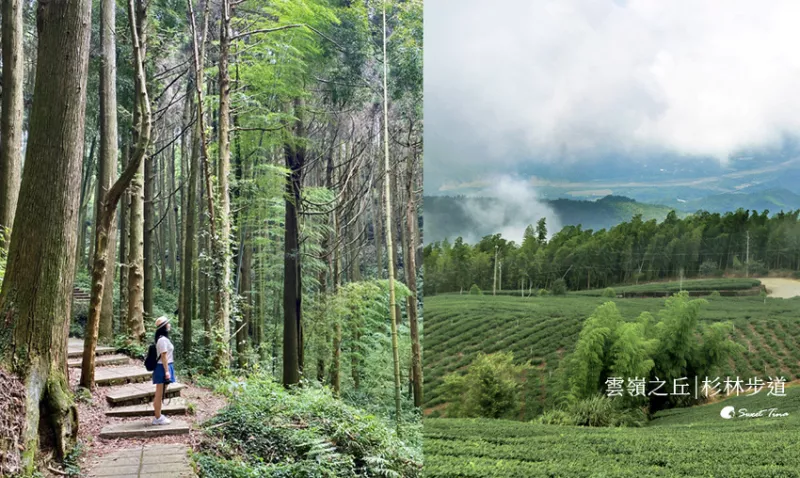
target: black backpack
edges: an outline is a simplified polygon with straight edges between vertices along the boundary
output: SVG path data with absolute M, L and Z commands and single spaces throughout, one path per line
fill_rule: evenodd
M 157 351 L 155 343 L 151 343 L 148 348 L 148 352 L 144 361 L 144 364 L 147 371 L 154 371 L 157 365 Z

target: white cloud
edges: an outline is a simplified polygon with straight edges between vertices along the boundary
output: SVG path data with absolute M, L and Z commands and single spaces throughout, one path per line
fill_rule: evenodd
M 783 135 L 800 133 L 800 1 L 753 2 L 748 1 L 632 0 L 625 2 L 582 0 L 529 1 L 428 0 L 425 4 L 425 57 L 426 176 L 459 180 L 457 169 L 497 170 L 511 167 L 522 160 L 580 162 L 604 153 L 636 153 L 651 150 L 724 158 L 742 148 L 775 145 Z
M 549 205 L 540 201 L 534 188 L 529 182 L 506 175 L 493 176 L 490 181 L 491 185 L 486 190 L 487 196 L 497 199 L 492 207 L 485 207 L 483 203 L 475 199 L 467 198 L 462 205 L 466 213 L 485 231 L 491 231 L 492 234 L 499 233 L 506 239 L 521 243 L 528 225 L 535 225 L 541 218 L 545 217 L 549 236 L 561 229 L 560 221 L 558 216 Z M 463 237 L 467 243 L 477 243 L 481 238 L 482 234 L 464 232 Z

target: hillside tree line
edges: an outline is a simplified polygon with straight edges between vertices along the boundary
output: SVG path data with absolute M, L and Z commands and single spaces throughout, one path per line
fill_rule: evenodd
M 486 236 L 476 244 L 466 244 L 460 236 L 451 243 L 446 240 L 430 244 L 424 247 L 425 294 L 456 292 L 468 293 L 474 284 L 485 293 L 500 291 L 534 294 L 538 289 L 550 289 L 556 279 L 563 279 L 570 290 L 589 289 L 682 277 L 687 278 L 710 277 L 732 274 L 756 276 L 771 270 L 800 272 L 800 210 L 773 214 L 740 209 L 723 214 L 700 211 L 680 220 L 673 211 L 661 223 L 654 219 L 645 221 L 638 215 L 607 230 L 585 230 L 580 226 L 568 226 L 549 237 L 545 218 L 527 227 L 521 245 L 496 234 Z

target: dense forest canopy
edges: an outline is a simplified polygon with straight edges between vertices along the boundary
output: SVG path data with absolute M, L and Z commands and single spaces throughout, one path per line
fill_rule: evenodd
M 293 1 L 97 0 L 93 1 L 3 2 L 3 74 L 0 199 L 1 246 L 5 275 L 0 303 L 11 332 L 0 335 L 0 372 L 20 381 L 27 411 L 0 408 L 0 419 L 16 412 L 26 417 L 0 439 L 0 452 L 15 449 L 0 470 L 32 470 L 41 445 L 62 459 L 73 443 L 78 425 L 66 376 L 66 333 L 85 339 L 80 386 L 94 389 L 95 349 L 100 344 L 139 354 L 150 341 L 153 320 L 163 314 L 172 318 L 176 354 L 188 376 L 226 376 L 264 371 L 289 389 L 315 381 L 330 388 L 335 396 L 385 417 L 398 431 L 415 425 L 422 400 L 420 274 L 421 265 L 422 75 L 422 2 L 418 0 L 382 1 L 311 0 Z M 89 304 L 72 303 L 73 285 L 92 295 Z M 38 423 L 59 438 L 55 444 L 37 439 Z M 21 293 L 35 289 L 37 301 Z M 54 140 L 68 146 L 52 151 Z
M 639 216 L 608 229 L 595 230 L 574 226 L 566 226 L 547 240 L 547 222 L 541 219 L 536 226 L 529 225 L 520 245 L 497 234 L 489 235 L 472 245 L 460 238 L 428 244 L 423 251 L 426 270 L 425 293 L 468 292 L 473 285 L 484 291 L 533 291 L 550 288 L 557 279 L 563 279 L 570 290 L 600 288 L 619 284 L 634 283 L 672 278 L 711 277 L 731 273 L 754 276 L 773 270 L 800 271 L 800 210 L 772 214 L 741 209 L 726 214 L 699 212 L 682 219 L 672 212 L 660 223 L 654 219 L 646 221 Z

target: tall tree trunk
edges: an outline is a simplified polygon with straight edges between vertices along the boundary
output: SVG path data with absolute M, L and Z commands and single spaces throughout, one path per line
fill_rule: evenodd
M 240 294 L 242 297 L 242 324 L 239 324 L 238 331 L 236 335 L 238 364 L 241 369 L 246 365 L 245 355 L 248 333 L 248 327 L 252 320 L 252 311 L 253 307 L 252 292 L 253 285 L 251 277 L 252 269 L 252 252 L 251 233 L 245 225 L 244 232 L 240 279 Z
M 325 256 L 326 267 L 321 267 L 318 279 L 320 286 L 320 296 L 322 301 L 328 301 L 328 276 L 331 275 L 335 278 L 334 264 L 334 248 L 336 244 L 335 232 L 336 228 L 335 223 L 336 217 L 337 203 L 334 203 L 334 208 L 328 216 L 328 220 L 334 224 L 333 229 L 323 236 L 321 244 L 321 251 Z M 334 166 L 333 145 L 326 150 L 324 177 L 324 187 L 335 194 L 333 190 L 333 174 Z M 325 382 L 325 378 L 327 363 L 325 354 L 320 354 L 317 359 L 317 380 L 321 383 Z M 325 326 L 324 342 L 327 344 L 330 340 L 330 329 Z M 327 307 L 326 303 L 323 307 Z
M 117 124 L 116 69 L 116 43 L 115 39 L 116 17 L 116 4 L 114 0 L 102 0 L 100 6 L 101 23 L 100 28 L 101 54 L 100 85 L 100 151 L 96 205 L 96 227 L 95 248 L 99 242 L 101 234 L 98 226 L 103 220 L 104 199 L 116 176 L 118 151 L 117 142 L 118 135 Z M 100 318 L 99 340 L 110 341 L 113 337 L 113 306 L 114 264 L 116 244 L 115 209 L 109 219 L 108 230 L 101 232 L 107 235 L 108 246 L 104 262 L 111 264 L 111 273 L 106 273 Z
M 105 286 L 107 271 L 107 259 L 114 256 L 108 253 L 109 244 L 115 236 L 110 233 L 113 227 L 117 204 L 123 193 L 137 173 L 138 167 L 142 162 L 149 143 L 151 126 L 149 100 L 146 87 L 142 44 L 137 34 L 136 27 L 141 21 L 137 16 L 134 0 L 129 0 L 129 14 L 132 37 L 137 93 L 136 101 L 143 113 L 138 118 L 140 122 L 136 125 L 138 132 L 138 141 L 133 159 L 120 177 L 103 196 L 96 226 L 97 235 L 92 274 L 92 290 L 89 314 L 87 321 L 80 382 L 81 386 L 90 389 L 94 387 L 95 364 L 95 356 L 101 312 L 105 298 Z M 140 9 L 140 14 L 144 14 L 144 10 Z
M 24 397 L 24 424 L 22 430 L 4 431 L 0 437 L 0 450 L 17 456 L 16 442 L 22 445 L 22 471 L 30 475 L 34 470 L 40 435 L 52 438 L 55 458 L 63 458 L 76 439 L 78 423 L 77 410 L 71 398 L 66 362 L 66 353 L 75 260 L 77 217 L 84 137 L 86 94 L 91 25 L 91 2 L 63 1 L 39 3 L 37 25 L 39 38 L 37 54 L 37 72 L 30 118 L 29 141 L 26 153 L 25 174 L 21 183 L 15 225 L 10 241 L 5 278 L 0 295 L 0 313 L 6 333 L 0 333 L 0 366 L 14 375 L 22 382 Z
M 158 246 L 157 252 L 158 262 L 160 266 L 160 286 L 162 289 L 167 288 L 167 260 L 170 249 L 171 249 L 169 237 L 169 219 L 170 215 L 168 212 L 169 202 L 166 184 L 166 154 L 162 152 L 157 163 L 157 180 L 156 185 L 159 189 L 155 196 L 159 198 L 159 213 L 157 223 L 157 229 L 158 233 L 156 242 Z
M 145 277 L 144 250 L 146 246 L 146 230 L 144 216 L 145 208 L 144 188 L 148 167 L 152 160 L 146 154 L 150 144 L 150 134 L 148 129 L 146 141 L 142 138 L 144 134 L 144 126 L 151 123 L 151 117 L 149 99 L 147 105 L 142 104 L 142 96 L 146 97 L 146 78 L 142 70 L 142 80 L 135 83 L 135 96 L 138 100 L 134 112 L 134 124 L 136 128 L 134 136 L 137 145 L 131 160 L 138 163 L 138 170 L 131 185 L 130 234 L 129 263 L 129 289 L 128 328 L 135 341 L 141 341 L 144 337 L 144 299 Z M 142 0 L 129 0 L 129 16 L 137 21 L 131 27 L 136 34 L 139 58 L 145 58 L 147 41 L 146 30 L 146 3 Z M 141 155 L 141 162 L 135 159 Z M 135 10 L 135 14 L 130 13 L 131 9 Z
M 407 164 L 406 205 L 407 245 L 405 262 L 407 285 L 411 293 L 407 300 L 407 308 L 412 346 L 411 369 L 411 379 L 413 391 L 414 405 L 422 408 L 423 398 L 423 380 L 421 360 L 421 349 L 418 324 L 417 304 L 416 261 L 416 245 L 418 241 L 415 235 L 415 223 L 418 219 L 415 202 L 414 185 L 414 163 L 410 158 Z
M 153 203 L 155 174 L 157 167 L 157 159 L 149 155 L 145 160 L 143 179 L 144 183 L 143 202 L 143 249 L 142 253 L 143 263 L 143 319 L 151 319 L 153 314 L 153 273 L 154 263 L 153 250 L 154 216 L 155 211 Z M 146 12 L 147 4 L 142 0 L 136 0 L 137 29 L 142 57 L 146 56 L 147 34 L 147 19 Z M 154 142 L 158 141 L 160 135 L 156 134 Z
M 130 221 L 129 217 L 130 197 L 130 187 L 123 192 L 121 200 L 119 219 L 119 283 L 119 308 L 118 331 L 122 333 L 127 330 L 128 324 L 128 280 L 127 253 L 129 242 L 128 228 Z M 126 168 L 129 163 L 130 147 L 126 139 L 122 155 L 123 168 Z
M 342 325 L 340 320 L 334 321 L 333 354 L 331 368 L 331 385 L 334 395 L 339 396 L 340 392 L 341 347 L 342 337 Z M 338 210 L 334 210 L 333 214 L 334 218 L 334 224 L 333 228 L 334 238 L 334 262 L 333 293 L 335 296 L 338 292 L 341 281 L 341 254 L 339 244 L 342 233 L 339 218 L 339 214 Z
M 143 181 L 146 159 L 138 165 L 137 174 L 132 181 L 130 189 L 131 198 L 130 211 L 130 226 L 128 254 L 128 311 L 127 315 L 128 319 L 127 330 L 134 340 L 141 341 L 144 332 L 143 313 L 143 240 L 144 229 L 143 210 L 144 206 L 143 187 Z
M 237 214 L 237 223 L 241 229 L 243 238 L 240 251 L 238 252 L 241 256 L 240 265 L 240 294 L 242 298 L 242 322 L 239 326 L 236 339 L 237 343 L 237 350 L 238 364 L 241 369 L 246 365 L 245 354 L 248 336 L 252 337 L 255 335 L 254 318 L 253 282 L 252 278 L 253 248 L 252 240 L 253 236 L 252 224 L 246 211 Z M 250 180 L 253 176 L 251 162 L 244 160 L 241 149 L 241 141 L 237 134 L 236 143 L 237 184 L 236 192 L 238 203 L 241 209 L 248 204 L 250 199 L 249 194 L 242 192 L 244 182 Z M 234 114 L 233 119 L 234 128 L 238 127 L 238 116 Z M 236 83 L 239 84 L 239 73 L 237 64 L 236 75 Z
M 215 327 L 220 337 L 220 342 L 216 348 L 214 358 L 215 367 L 228 368 L 230 357 L 229 349 L 230 341 L 230 307 L 231 255 L 229 242 L 231 233 L 230 218 L 229 176 L 230 170 L 230 85 L 229 62 L 231 8 L 228 0 L 221 0 L 219 74 L 219 93 L 218 132 L 219 136 L 218 184 L 217 194 L 219 198 L 219 230 L 216 242 L 219 254 L 215 254 L 215 262 L 219 269 L 214 275 L 216 280 L 215 289 Z
M 302 171 L 305 160 L 305 150 L 297 140 L 304 137 L 302 114 L 303 105 L 301 99 L 295 99 L 294 106 L 296 120 L 294 135 L 296 139 L 290 138 L 284 148 L 286 165 L 290 172 L 290 177 L 286 185 L 284 255 L 284 279 L 283 302 L 284 307 L 283 360 L 283 385 L 289 387 L 299 382 L 303 367 L 302 300 L 302 285 L 298 214 L 301 199 Z
M 81 184 L 79 208 L 79 234 L 76 249 L 76 257 L 75 272 L 77 273 L 84 262 L 86 250 L 86 239 L 88 227 L 87 215 L 88 203 L 90 195 L 89 192 L 92 186 L 94 163 L 94 155 L 97 136 L 93 136 L 88 156 L 84 161 L 84 168 L 83 179 Z
M 205 350 L 209 351 L 211 343 L 212 332 L 211 331 L 211 311 L 209 289 L 209 277 L 210 269 L 208 255 L 211 251 L 209 235 L 204 233 L 201 243 L 201 252 L 204 257 L 202 263 L 202 267 L 198 264 L 199 269 L 199 297 L 200 303 L 199 307 L 204 331 L 204 346 Z M 200 230 L 207 224 L 205 220 L 200 219 Z M 205 190 L 201 190 L 201 194 L 205 194 Z
M 264 319 L 266 312 L 266 289 L 260 268 L 256 267 L 254 271 L 254 286 L 257 294 L 253 301 L 254 308 L 252 317 L 253 321 L 253 330 L 252 337 L 253 347 L 257 354 L 257 357 L 262 361 L 266 360 L 265 348 L 262 347 L 264 334 Z M 255 257 L 259 255 L 262 249 L 254 244 L 252 254 Z
M 143 253 L 143 312 L 145 320 L 153 318 L 153 277 L 155 264 L 153 250 L 155 216 L 154 193 L 155 179 L 157 168 L 157 158 L 149 157 L 145 163 L 144 174 L 144 198 Z
M 188 182 L 184 184 L 187 199 L 184 211 L 185 232 L 184 236 L 185 240 L 181 261 L 182 270 L 181 293 L 182 300 L 181 313 L 183 332 L 183 344 L 184 352 L 187 356 L 192 348 L 192 324 L 193 314 L 192 310 L 195 255 L 196 255 L 195 212 L 197 200 L 198 179 L 199 167 L 198 156 L 200 148 L 198 143 L 200 136 L 195 123 L 193 138 L 194 145 L 191 149 L 191 159 L 187 163 L 189 170 Z M 182 148 L 182 154 L 186 150 Z
M 168 174 L 165 183 L 167 192 L 170 198 L 167 204 L 168 224 L 168 238 L 165 245 L 168 249 L 169 257 L 170 281 L 172 290 L 175 290 L 177 283 L 177 253 L 180 246 L 180 236 L 178 232 L 178 225 L 179 217 L 176 187 L 176 173 L 175 162 L 176 158 L 175 149 L 175 144 L 172 145 L 170 158 L 168 164 Z
M 21 149 L 23 122 L 23 68 L 24 64 L 23 35 L 23 0 L 3 0 L 2 5 L 2 114 L 0 120 L 0 247 L 8 240 L 3 228 L 12 229 L 16 210 L 21 178 Z
M 203 67 L 205 59 L 205 47 L 208 28 L 210 0 L 205 2 L 204 25 L 201 38 L 198 45 L 196 22 L 192 0 L 187 0 L 191 28 L 195 77 L 195 88 L 197 99 L 197 115 L 198 129 L 200 133 L 200 152 L 205 182 L 204 188 L 201 192 L 201 197 L 205 195 L 208 207 L 208 226 L 212 237 L 216 237 L 215 222 L 215 214 L 212 195 L 208 156 L 208 148 L 205 131 L 203 81 Z M 204 342 L 207 349 L 211 343 L 211 331 L 208 288 L 209 283 L 208 276 L 208 270 L 205 274 L 200 274 L 201 314 L 203 320 L 205 333 Z M 207 235 L 204 244 L 204 252 L 206 256 L 210 253 L 216 257 L 216 245 L 219 241 L 211 241 Z M 222 346 L 227 347 L 227 339 Z M 208 263 L 206 259 L 205 263 L 206 267 Z
M 384 162 L 385 174 L 384 180 L 385 188 L 386 234 L 387 250 L 393 251 L 392 230 L 393 225 L 390 183 L 391 173 L 389 155 L 388 120 L 388 89 L 387 85 L 388 67 L 386 52 L 386 6 L 384 0 L 383 5 L 383 89 Z M 401 415 L 401 386 L 399 352 L 397 325 L 396 303 L 394 279 L 394 262 L 390 253 L 388 260 L 388 271 L 391 327 L 395 385 L 396 424 L 399 434 Z

